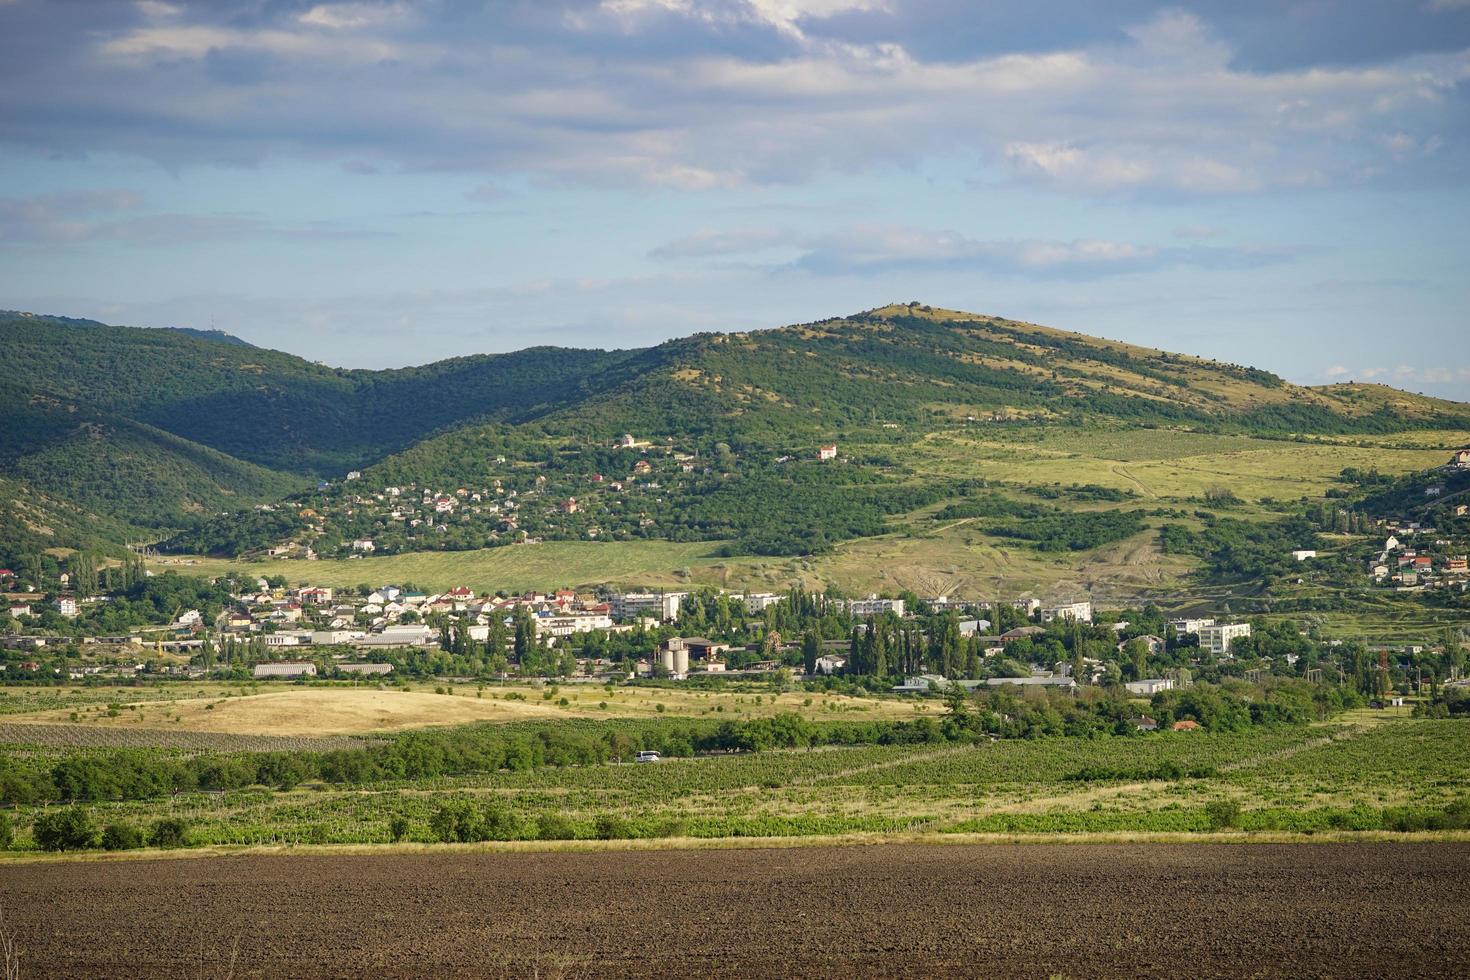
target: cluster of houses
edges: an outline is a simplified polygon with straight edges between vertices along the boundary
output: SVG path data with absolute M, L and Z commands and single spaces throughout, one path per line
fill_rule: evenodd
M 613 445 L 640 453 L 624 473 L 548 474 L 539 467 L 493 457 L 499 476 L 482 485 L 434 488 L 413 483 L 361 490 L 361 471 L 348 472 L 339 490 L 297 510 L 302 526 L 295 538 L 265 548 L 266 557 L 316 560 L 321 542 L 328 539 L 329 521 L 345 536 L 333 554 L 363 557 L 453 532 L 471 534 L 479 545 L 536 544 L 546 536 L 594 540 L 616 532 L 642 531 L 657 524 L 649 505 L 664 502 L 665 486 L 692 474 L 711 472 L 698 455 L 625 434 Z M 818 446 L 814 459 L 824 462 L 838 460 L 838 446 L 834 443 Z M 256 510 L 273 511 L 284 505 L 261 504 Z M 331 483 L 322 483 L 319 489 L 330 490 Z M 778 463 L 798 458 L 786 455 Z
M 1386 539 L 1382 548 L 1367 563 L 1366 573 L 1376 584 L 1402 591 L 1420 591 L 1434 589 L 1470 590 L 1470 556 L 1450 552 L 1457 542 L 1428 536 L 1435 534 L 1434 528 L 1418 527 L 1411 522 L 1395 523 L 1397 531 Z M 1409 535 L 1427 538 L 1428 547 L 1410 546 L 1406 541 Z

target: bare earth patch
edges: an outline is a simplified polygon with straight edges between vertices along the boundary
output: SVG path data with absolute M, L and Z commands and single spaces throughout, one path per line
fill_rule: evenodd
M 198 859 L 18 864 L 4 867 L 0 897 L 28 974 L 52 977 L 174 976 L 705 977 L 1388 976 L 1449 977 L 1470 941 L 1470 844 L 1301 844 L 1297 845 L 1091 845 L 881 846 L 662 852 L 532 853 L 443 852 L 369 855 L 259 855 Z

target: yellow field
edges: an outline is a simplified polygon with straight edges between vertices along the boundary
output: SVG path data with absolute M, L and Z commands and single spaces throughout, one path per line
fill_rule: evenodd
M 670 716 L 745 719 L 795 711 L 810 719 L 842 717 L 883 718 L 914 717 L 916 702 L 890 698 L 859 698 L 819 694 L 743 694 L 655 688 L 615 688 L 611 692 L 594 685 L 564 685 L 554 687 L 476 688 L 460 686 L 451 694 L 435 694 L 431 689 L 267 688 L 256 694 L 139 702 L 129 700 L 127 689 L 117 689 L 117 703 L 138 705 L 109 718 L 104 704 L 77 709 L 77 721 L 69 721 L 73 711 L 66 709 L 7 715 L 6 723 L 61 723 L 97 727 L 212 732 L 243 735 L 311 736 L 363 734 L 479 722 L 513 722 L 568 717 L 613 718 Z M 507 693 L 521 694 L 525 700 L 505 698 Z

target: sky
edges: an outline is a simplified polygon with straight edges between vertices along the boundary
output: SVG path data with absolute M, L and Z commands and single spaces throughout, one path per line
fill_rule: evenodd
M 1301 384 L 1371 380 L 1470 402 L 1470 0 L 1109 0 L 442 0 L 390 2 L 0 0 L 0 307 L 134 325 L 212 327 L 336 366 L 385 367 L 541 344 L 629 348 L 701 331 L 780 327 L 907 300 L 1008 317 L 1269 369 Z

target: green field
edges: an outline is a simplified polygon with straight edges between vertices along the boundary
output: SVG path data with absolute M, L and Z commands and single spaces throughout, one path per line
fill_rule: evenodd
M 1163 733 L 1132 738 L 1059 738 L 991 743 L 875 746 L 767 752 L 667 760 L 654 766 L 601 765 L 374 784 L 347 790 L 317 786 L 281 791 L 260 787 L 213 794 L 191 793 L 152 801 L 94 804 L 89 811 L 98 825 L 119 821 L 142 825 L 168 816 L 183 819 L 193 845 L 328 844 L 388 843 L 396 819 L 405 841 L 434 842 L 439 834 L 434 818 L 443 807 L 493 815 L 493 839 L 830 837 L 857 834 L 948 836 L 959 834 L 1040 834 L 1377 831 L 1401 829 L 1470 799 L 1470 721 L 1425 721 L 1366 711 L 1320 725 L 1215 733 Z M 22 807 L 17 813 L 17 848 L 29 847 L 29 822 L 43 809 Z

